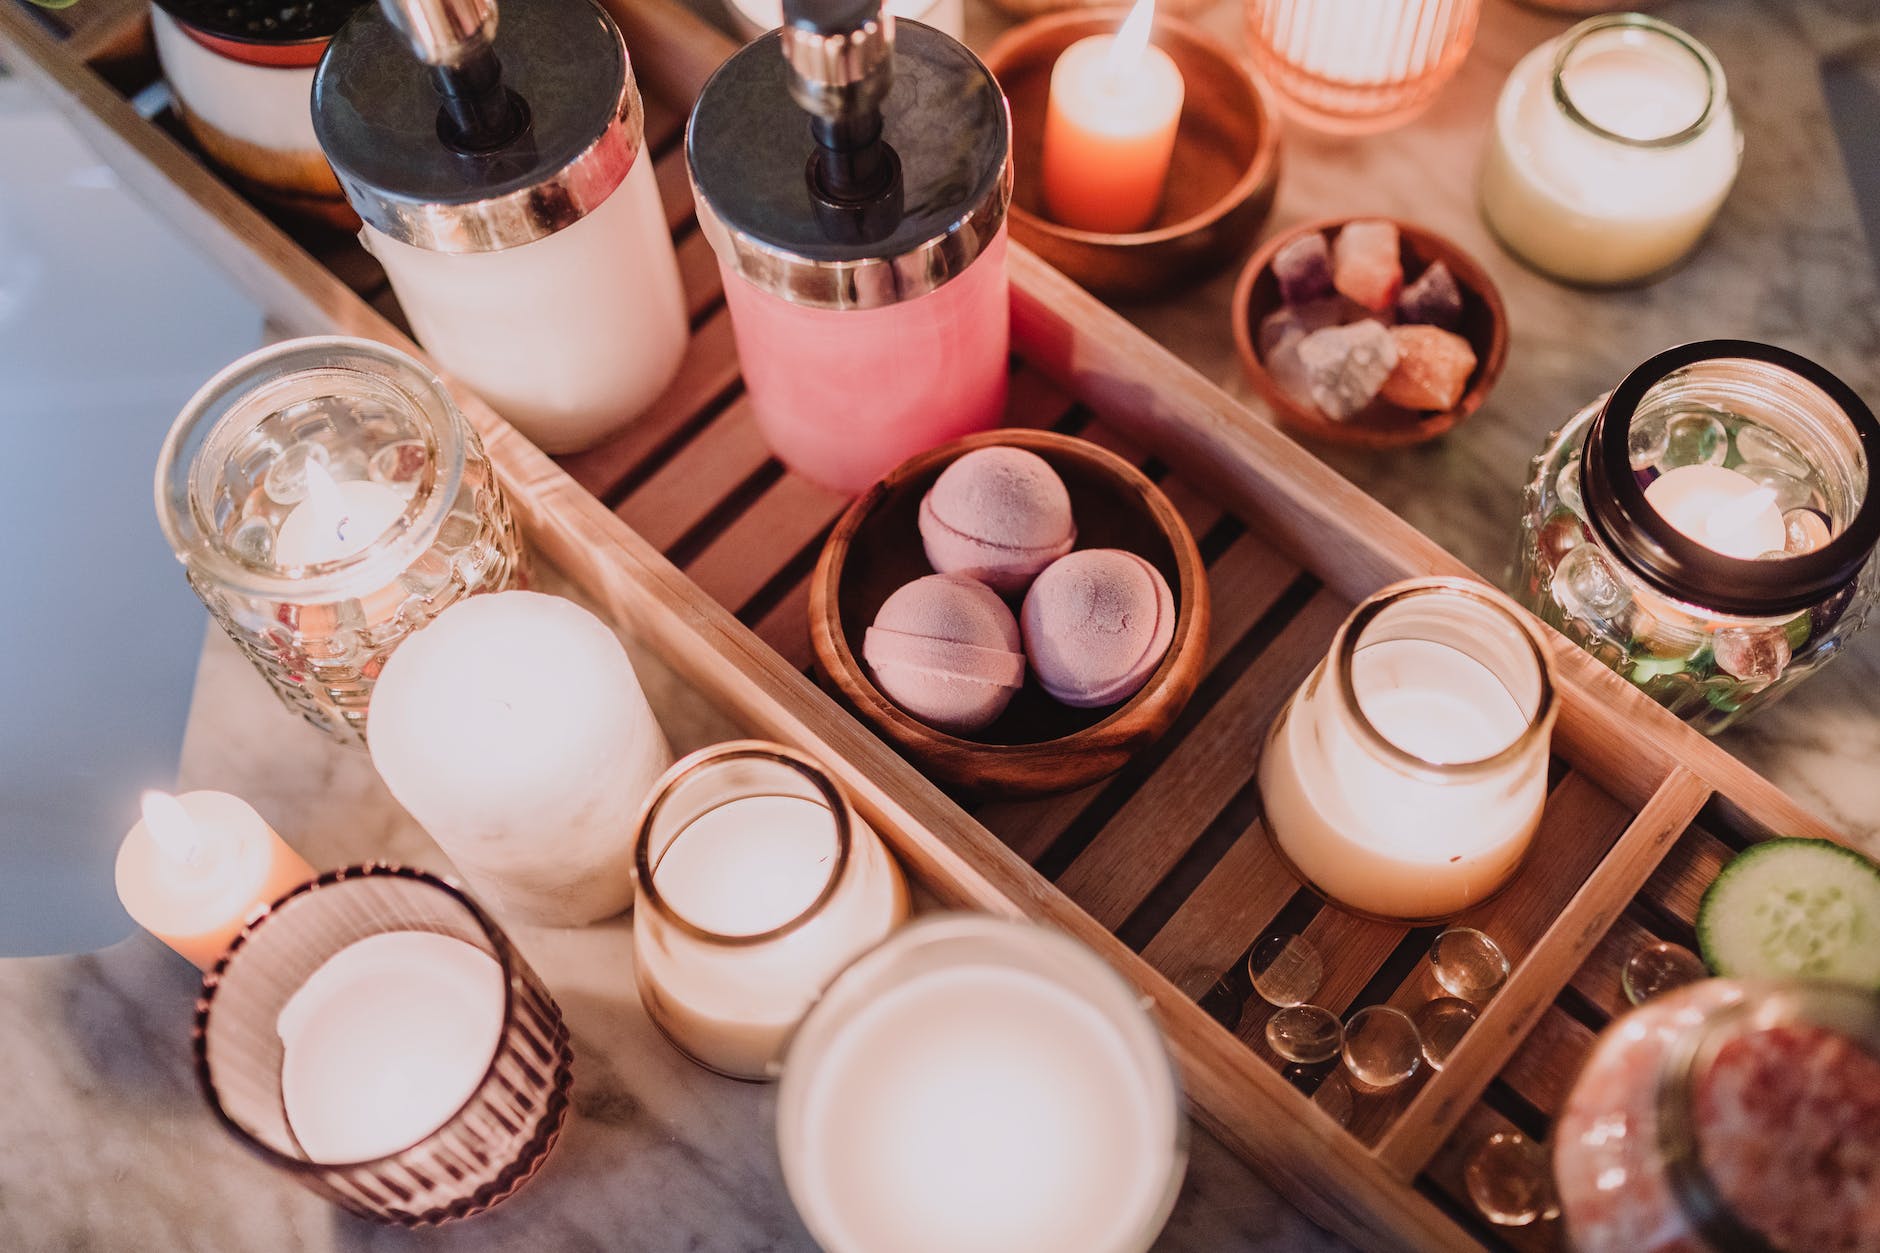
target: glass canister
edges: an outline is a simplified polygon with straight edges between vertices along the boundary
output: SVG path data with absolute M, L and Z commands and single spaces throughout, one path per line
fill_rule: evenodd
M 1528 607 L 1673 712 L 1710 734 L 1771 701 L 1835 656 L 1864 621 L 1875 597 L 1880 504 L 1870 489 L 1871 468 L 1880 453 L 1880 425 L 1867 405 L 1839 378 L 1800 354 L 1751 341 L 1721 340 L 1689 344 L 1654 356 L 1553 435 L 1535 460 L 1522 520 L 1517 591 Z
M 1392 585 L 1360 604 L 1336 635 L 1327 656 L 1302 685 L 1270 730 L 1257 775 L 1266 832 L 1280 856 L 1302 882 L 1342 909 L 1397 922 L 1426 923 L 1452 917 L 1501 889 L 1519 868 L 1542 814 L 1556 701 L 1551 664 L 1535 630 L 1495 593 L 1459 579 L 1423 579 Z
M 154 482 L 159 520 L 198 597 L 289 708 L 342 742 L 363 745 L 372 684 L 396 645 L 449 605 L 473 593 L 505 589 L 519 577 L 519 549 L 515 527 L 480 441 L 433 373 L 409 356 L 374 342 L 334 337 L 292 340 L 250 354 L 213 377 L 186 405 L 162 446 Z
M 1723 69 L 1709 49 L 1682 30 L 1639 13 L 1592 17 L 1526 55 L 1511 73 L 1496 106 L 1480 176 L 1481 211 L 1493 232 L 1511 253 L 1546 274 L 1572 283 L 1607 285 L 1644 281 L 1673 265 L 1693 249 L 1715 218 L 1734 182 L 1742 155 L 1742 137 L 1732 113 Z
M 786 26 L 753 41 L 719 68 L 702 92 L 687 130 L 688 163 L 702 228 L 718 256 L 745 381 L 760 429 L 778 458 L 811 480 L 857 493 L 914 453 L 1001 421 L 1007 385 L 1009 326 L 1005 217 L 1011 194 L 1010 125 L 1004 97 L 987 68 L 960 43 L 930 27 L 885 16 L 872 4 L 797 10 L 792 0 Z
M 1473 44 L 1482 0 L 1244 0 L 1250 58 L 1291 115 L 1315 129 L 1339 133 L 1368 133 L 1404 124 L 1424 108 L 1456 72 Z
M 1607 1026 L 1583 1067 L 1553 1131 L 1554 1176 L 1572 1247 L 1591 1253 L 1810 1253 L 1830 1249 L 1871 1249 L 1877 1237 L 1871 1175 L 1880 1153 L 1880 997 L 1854 987 L 1823 983 L 1743 983 L 1713 978 L 1655 998 Z
M 543 450 L 560 454 L 589 447 L 623 428 L 653 402 L 677 373 L 689 335 L 676 259 L 644 140 L 642 105 L 624 43 L 611 18 L 589 0 L 529 0 L 497 14 L 491 0 L 387 0 L 385 13 L 370 5 L 333 38 L 313 85 L 313 118 L 319 141 L 365 225 L 360 238 L 385 269 L 417 338 L 445 370 L 474 389 Z

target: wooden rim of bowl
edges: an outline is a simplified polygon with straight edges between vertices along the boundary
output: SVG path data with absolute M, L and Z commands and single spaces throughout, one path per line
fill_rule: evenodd
M 1138 246 L 1184 238 L 1208 228 L 1256 194 L 1274 176 L 1279 156 L 1280 130 L 1276 108 L 1262 83 L 1227 45 L 1185 18 L 1158 11 L 1155 16 L 1151 39 L 1165 31 L 1220 60 L 1246 86 L 1255 105 L 1256 150 L 1252 161 L 1229 190 L 1199 214 L 1151 230 L 1124 233 L 1091 231 L 1062 225 L 1025 209 L 1014 200 L 1008 211 L 1012 218 L 1038 230 L 1075 242 L 1101 246 Z M 1005 31 L 989 48 L 982 59 L 998 81 L 1001 69 L 1045 35 L 1067 27 L 1089 27 L 1091 35 L 1118 28 L 1130 11 L 1128 6 L 1065 9 L 1038 17 Z
M 1159 706 L 1183 707 L 1200 681 L 1200 665 L 1190 658 L 1205 648 L 1211 613 L 1204 560 L 1186 522 L 1156 484 L 1128 461 L 1090 441 L 1048 430 L 1028 428 L 1002 428 L 953 440 L 910 458 L 851 503 L 824 544 L 811 582 L 809 613 L 813 649 L 821 668 L 873 725 L 896 743 L 919 752 L 937 745 L 956 755 L 994 758 L 1018 768 L 1035 758 L 1053 758 L 1127 741 Z M 1054 739 L 1008 744 L 981 742 L 936 729 L 904 712 L 878 690 L 841 630 L 840 581 L 854 537 L 889 494 L 973 450 L 990 446 L 1012 446 L 1047 456 L 1071 457 L 1115 480 L 1140 497 L 1171 548 L 1178 576 L 1175 588 L 1176 622 L 1168 650 L 1140 690 L 1093 725 Z
M 1248 259 L 1236 282 L 1231 308 L 1232 332 L 1245 375 L 1285 428 L 1324 442 L 1380 450 L 1413 446 L 1434 439 L 1457 427 L 1480 407 L 1497 381 L 1505 363 L 1509 338 L 1507 310 L 1494 280 L 1474 257 L 1447 237 L 1413 223 L 1383 214 L 1349 214 L 1303 223 L 1269 236 Z M 1328 233 L 1355 221 L 1387 220 L 1398 228 L 1400 236 L 1430 260 L 1444 260 L 1461 287 L 1485 306 L 1492 326 L 1486 347 L 1470 340 L 1479 357 L 1474 379 L 1455 408 L 1430 413 L 1397 429 L 1348 425 L 1297 402 L 1276 384 L 1257 354 L 1251 306 L 1254 287 L 1282 247 L 1309 232 Z

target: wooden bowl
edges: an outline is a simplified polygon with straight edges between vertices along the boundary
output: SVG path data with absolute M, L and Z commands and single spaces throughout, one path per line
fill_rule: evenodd
M 1042 795 L 1074 789 L 1108 776 L 1167 731 L 1192 695 L 1202 675 L 1210 613 L 1205 568 L 1191 533 L 1169 501 L 1153 483 L 1129 463 L 1092 443 L 1049 431 L 1006 429 L 968 436 L 907 460 L 853 503 L 824 546 L 811 584 L 810 631 L 818 666 L 827 684 L 875 731 L 932 777 L 971 792 L 1000 795 Z M 1175 633 L 1168 651 L 1143 688 L 1124 704 L 1106 709 L 1073 709 L 1048 698 L 1031 676 L 998 720 L 971 740 L 931 728 L 901 710 L 877 689 L 858 655 L 864 634 L 890 593 L 930 572 L 917 525 L 919 504 L 942 470 L 966 451 L 991 445 L 1025 448 L 1046 459 L 1063 479 L 1072 501 L 1079 548 L 1118 548 L 1138 553 L 1152 563 L 1168 582 L 1176 603 Z
M 1187 86 L 1166 191 L 1158 217 L 1148 230 L 1123 235 L 1080 230 L 1053 223 L 1044 213 L 1041 180 L 1043 135 L 1051 72 L 1060 54 L 1082 37 L 1116 32 L 1127 8 L 1074 9 L 1039 18 L 1009 31 L 995 42 L 984 58 L 1008 97 L 1012 115 L 1015 186 L 1010 218 L 1012 236 L 1099 296 L 1137 298 L 1159 295 L 1221 271 L 1245 252 L 1270 211 L 1279 173 L 1279 125 L 1277 116 L 1243 62 L 1230 49 L 1185 20 L 1158 12 L 1151 41 L 1171 55 Z
M 1315 221 L 1269 237 L 1248 261 L 1238 281 L 1232 307 L 1233 333 L 1244 368 L 1256 390 L 1288 430 L 1311 439 L 1371 449 L 1386 449 L 1420 444 L 1448 432 L 1480 407 L 1502 371 L 1508 347 L 1507 313 L 1492 278 L 1470 255 L 1443 236 L 1401 220 L 1391 219 L 1399 229 L 1406 284 L 1437 259 L 1447 263 L 1463 295 L 1463 320 L 1458 330 L 1476 351 L 1477 365 L 1457 406 L 1436 412 L 1410 410 L 1379 400 L 1345 421 L 1332 420 L 1313 406 L 1300 403 L 1277 385 L 1256 352 L 1257 329 L 1264 318 L 1282 306 L 1277 281 L 1270 269 L 1274 255 L 1290 241 L 1312 231 L 1321 231 L 1334 240 L 1347 221 L 1379 219 L 1371 215 Z

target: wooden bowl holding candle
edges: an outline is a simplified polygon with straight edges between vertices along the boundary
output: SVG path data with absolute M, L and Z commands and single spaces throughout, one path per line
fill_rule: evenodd
M 1232 304 L 1233 335 L 1245 370 L 1254 387 L 1282 425 L 1297 435 L 1320 441 L 1377 450 L 1409 446 L 1426 442 L 1451 430 L 1479 408 L 1499 377 L 1508 348 L 1508 317 L 1495 284 L 1480 264 L 1447 237 L 1400 220 L 1361 215 L 1310 222 L 1270 236 L 1248 261 L 1239 278 Z M 1477 361 L 1459 401 L 1447 409 L 1432 411 L 1407 410 L 1380 398 L 1349 418 L 1338 420 L 1295 398 L 1274 380 L 1257 350 L 1258 331 L 1264 319 L 1284 304 L 1272 266 L 1274 258 L 1291 241 L 1317 231 L 1333 242 L 1348 221 L 1390 221 L 1397 227 L 1406 284 L 1439 260 L 1451 271 L 1462 298 L 1462 315 L 1456 331 L 1472 346 Z
M 1007 94 L 1012 116 L 1015 188 L 1010 215 L 1012 236 L 1101 297 L 1154 297 L 1215 273 L 1245 252 L 1270 210 L 1279 174 L 1279 127 L 1276 114 L 1247 68 L 1230 49 L 1189 22 L 1158 12 L 1150 42 L 1171 57 L 1185 85 L 1165 192 L 1158 212 L 1146 229 L 1120 234 L 1077 229 L 1055 223 L 1045 211 L 1041 174 L 1052 71 L 1060 56 L 1073 44 L 1090 36 L 1117 32 L 1128 13 L 1127 8 L 1076 9 L 1042 17 L 1011 30 L 994 43 L 984 59 Z
M 1192 695 L 1203 672 L 1210 612 L 1205 567 L 1195 541 L 1178 512 L 1158 488 L 1131 464 L 1090 442 L 1049 431 L 1005 428 L 956 440 L 911 458 L 851 504 L 824 546 L 810 588 L 810 633 L 819 669 L 830 687 L 877 733 L 937 780 L 981 794 L 1042 795 L 1071 790 L 1106 777 L 1167 731 Z M 917 521 L 922 499 L 943 470 L 964 453 L 993 444 L 1025 449 L 1049 462 L 1069 492 L 1081 549 L 1115 548 L 1138 554 L 1158 570 L 1175 596 L 1173 641 L 1143 687 L 1121 705 L 1081 710 L 1056 702 L 1029 680 L 992 724 L 969 739 L 929 727 L 889 700 L 875 684 L 861 658 L 863 637 L 886 598 L 909 582 L 930 573 Z

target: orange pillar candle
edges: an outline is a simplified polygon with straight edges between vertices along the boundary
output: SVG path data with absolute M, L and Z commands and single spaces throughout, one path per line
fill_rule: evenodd
M 1139 0 L 1116 35 L 1092 35 L 1073 44 L 1057 60 L 1052 73 L 1043 148 L 1043 190 L 1047 212 L 1059 225 L 1110 234 L 1140 231 L 1152 224 L 1161 201 L 1184 98 L 1184 81 L 1169 54 L 1147 42 L 1153 21 L 1153 0 Z
M 315 877 L 314 872 L 245 801 L 224 792 L 196 791 L 177 796 L 149 791 L 143 796 L 142 819 L 129 832 L 119 850 L 115 872 L 117 891 L 127 912 L 139 925 L 203 970 L 212 967 L 256 908 L 273 902 L 294 887 Z

